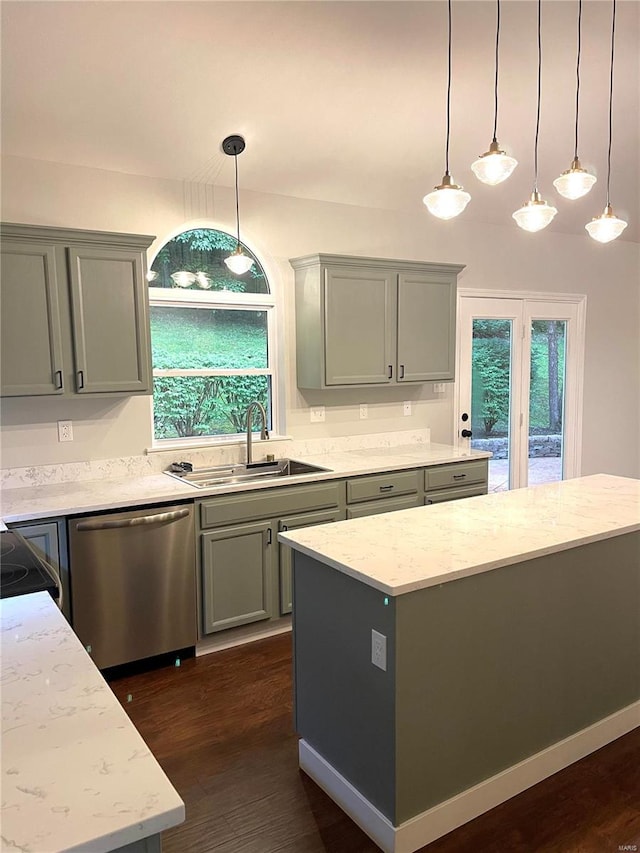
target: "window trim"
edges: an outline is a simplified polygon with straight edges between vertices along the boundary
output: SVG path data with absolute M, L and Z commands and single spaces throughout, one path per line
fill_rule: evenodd
M 183 376 L 266 375 L 271 377 L 271 424 L 270 439 L 287 438 L 279 435 L 280 422 L 282 413 L 280 395 L 282 384 L 278 332 L 277 301 L 272 291 L 272 284 L 265 271 L 265 277 L 271 293 L 239 293 L 232 291 L 186 290 L 148 287 L 148 301 L 150 307 L 186 307 L 224 310 L 265 311 L 267 320 L 267 353 L 269 368 L 223 369 L 176 369 L 152 370 L 152 376 Z M 230 433 L 215 435 L 160 439 L 156 438 L 153 415 L 153 392 L 150 396 L 150 419 L 152 443 L 151 452 L 181 448 L 207 447 L 244 443 L 246 439 L 245 433 Z

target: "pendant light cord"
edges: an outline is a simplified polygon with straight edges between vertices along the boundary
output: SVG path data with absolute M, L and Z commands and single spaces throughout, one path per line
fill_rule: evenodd
M 237 230 L 237 250 L 240 245 L 239 213 L 239 201 L 238 178 L 238 172 L 237 153 L 234 154 L 235 172 L 235 184 L 236 206 Z
M 578 17 L 577 50 L 576 75 L 576 95 L 575 118 L 575 138 L 574 159 L 578 160 L 578 127 L 579 105 L 580 75 L 581 41 L 581 28 L 582 6 L 582 0 L 579 0 Z
M 538 0 L 538 66 L 537 89 L 537 106 L 536 125 L 534 151 L 534 191 L 538 193 L 537 177 L 538 179 L 538 144 L 540 117 L 541 83 L 541 0 Z
M 449 176 L 449 149 L 450 127 L 450 105 L 451 83 L 451 0 L 448 0 L 448 72 L 447 95 L 446 130 L 446 145 L 445 168 L 445 174 Z
M 494 95 L 494 116 L 493 143 L 497 142 L 498 105 L 498 78 L 499 56 L 499 44 L 500 22 L 500 0 L 497 0 L 497 15 L 496 34 L 495 57 L 495 72 Z
M 607 207 L 610 207 L 610 186 L 611 164 L 612 130 L 612 109 L 613 87 L 614 57 L 615 24 L 616 10 L 616 0 L 613 0 L 612 17 L 611 50 L 610 80 L 609 103 L 609 139 L 608 148 L 607 171 Z

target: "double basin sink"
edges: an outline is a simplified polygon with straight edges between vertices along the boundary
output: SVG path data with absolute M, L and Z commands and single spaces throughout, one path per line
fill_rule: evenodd
M 283 459 L 267 462 L 260 462 L 249 464 L 239 464 L 227 465 L 191 470 L 182 470 L 166 471 L 165 473 L 197 488 L 206 488 L 220 485 L 241 483 L 271 479 L 286 479 L 293 476 L 306 474 L 328 472 L 330 469 L 290 459 Z

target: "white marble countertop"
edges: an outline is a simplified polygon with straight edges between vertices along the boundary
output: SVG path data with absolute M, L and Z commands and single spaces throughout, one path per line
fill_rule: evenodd
M 398 595 L 614 536 L 640 530 L 640 480 L 600 474 L 508 492 L 498 493 L 329 524 L 279 534 L 279 540 L 308 555 L 387 594 Z
M 2 770 L 1 851 L 101 853 L 158 833 L 185 820 L 184 804 L 57 607 L 47 593 L 41 592 L 0 601 L 2 652 Z
M 37 485 L 3 490 L 1 512 L 3 522 L 8 523 L 155 503 L 165 503 L 236 492 L 272 488 L 394 470 L 400 470 L 490 457 L 490 453 L 479 451 L 468 451 L 441 444 L 416 444 L 401 446 L 381 447 L 294 457 L 331 470 L 324 472 L 265 481 L 220 486 L 204 489 L 195 488 L 163 473 L 143 476 Z

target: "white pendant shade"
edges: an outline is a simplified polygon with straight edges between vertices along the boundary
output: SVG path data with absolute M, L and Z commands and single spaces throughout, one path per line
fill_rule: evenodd
M 451 219 L 463 212 L 471 198 L 470 194 L 464 191 L 463 188 L 453 183 L 450 175 L 445 174 L 442 184 L 434 188 L 434 191 L 426 195 L 423 200 L 430 213 L 438 218 L 445 220 Z
M 596 182 L 597 178 L 582 167 L 577 157 L 572 163 L 571 168 L 560 175 L 553 183 L 557 191 L 564 197 L 571 200 L 577 199 L 587 194 Z
M 472 164 L 471 168 L 478 179 L 485 184 L 493 186 L 502 182 L 508 178 L 517 166 L 517 161 L 500 149 L 498 143 L 494 140 L 491 144 L 488 151 L 483 154 Z
M 519 209 L 512 214 L 513 217 L 520 228 L 530 232 L 536 232 L 545 228 L 553 220 L 558 210 L 543 200 L 536 189 L 532 194 L 531 198 Z
M 237 275 L 241 275 L 245 273 L 253 266 L 254 262 L 252 259 L 242 253 L 240 246 L 238 246 L 235 252 L 223 260 L 230 270 Z
M 171 278 L 178 287 L 187 288 L 196 281 L 196 276 L 192 273 L 188 271 L 182 270 L 171 274 Z
M 600 216 L 593 219 L 585 227 L 590 237 L 599 242 L 606 243 L 613 241 L 622 234 L 628 223 L 621 219 L 615 216 L 610 205 L 608 205 Z

